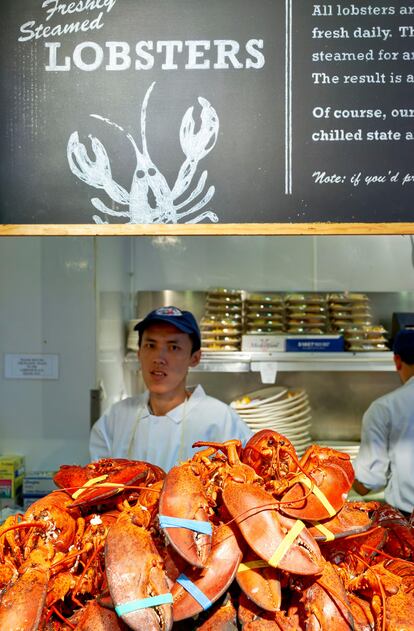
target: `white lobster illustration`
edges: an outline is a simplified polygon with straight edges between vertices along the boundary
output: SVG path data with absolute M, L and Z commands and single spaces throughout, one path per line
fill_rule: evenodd
M 211 185 L 203 195 L 208 173 L 205 169 L 190 193 L 189 189 L 196 172 L 199 161 L 207 155 L 216 145 L 219 127 L 219 120 L 216 112 L 207 99 L 198 96 L 198 101 L 201 107 L 200 128 L 195 134 L 195 122 L 193 118 L 193 107 L 189 107 L 183 116 L 180 128 L 180 145 L 186 157 L 179 170 L 174 186 L 170 188 L 165 178 L 152 161 L 147 148 L 146 129 L 146 119 L 148 102 L 155 83 L 154 81 L 147 90 L 142 104 L 140 122 L 142 151 L 140 151 L 133 137 L 117 124 L 96 114 L 91 116 L 115 127 L 125 133 L 135 152 L 137 164 L 132 177 L 130 192 L 113 180 L 109 158 L 104 146 L 96 137 L 89 135 L 95 160 L 89 158 L 86 147 L 79 140 L 78 132 L 72 132 L 67 147 L 67 155 L 71 172 L 81 180 L 94 188 L 103 189 L 116 205 L 129 207 L 126 209 L 117 210 L 106 206 L 98 197 L 91 198 L 92 205 L 104 215 L 120 218 L 126 218 L 130 224 L 177 223 L 182 219 L 195 214 L 209 203 L 215 192 L 215 187 Z M 207 219 L 217 223 L 218 217 L 214 212 L 207 210 L 189 219 L 184 219 L 184 223 L 197 223 Z M 108 218 L 104 221 L 95 214 L 92 219 L 98 224 L 109 223 Z M 188 196 L 183 200 L 184 193 Z

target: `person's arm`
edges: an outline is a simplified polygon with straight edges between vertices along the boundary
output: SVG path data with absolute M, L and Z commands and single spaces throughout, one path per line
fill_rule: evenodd
M 361 431 L 361 443 L 358 455 L 354 463 L 355 477 L 353 488 L 359 495 L 365 495 L 372 490 L 377 490 L 385 486 L 388 480 L 390 462 L 388 452 L 389 419 L 388 408 L 382 402 L 374 401 L 363 416 Z
M 91 461 L 98 460 L 102 458 L 110 458 L 112 455 L 110 438 L 108 428 L 108 418 L 107 414 L 103 414 L 94 424 L 90 432 L 89 445 L 89 449 Z
M 371 489 L 362 484 L 359 480 L 355 479 L 352 487 L 355 492 L 362 496 L 363 496 L 370 492 L 372 490 Z

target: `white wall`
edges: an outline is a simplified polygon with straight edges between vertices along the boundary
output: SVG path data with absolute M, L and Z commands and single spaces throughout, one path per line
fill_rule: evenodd
M 395 292 L 414 291 L 414 252 L 413 237 L 408 235 L 402 236 L 389 236 L 317 237 L 316 242 L 314 267 L 316 280 L 315 284 L 317 290 L 328 291 L 335 289 L 364 291 L 369 292 Z
M 83 463 L 88 461 L 87 442 L 89 427 L 89 390 L 95 387 L 95 263 L 93 240 L 88 238 L 65 238 L 5 237 L 0 239 L 0 346 L 2 367 L 0 381 L 0 453 L 18 452 L 25 455 L 27 469 L 53 469 L 64 463 Z M 59 355 L 59 380 L 17 380 L 4 378 L 4 353 L 50 353 Z
M 413 251 L 412 236 L 377 236 L 251 237 L 195 237 L 133 238 L 134 272 L 133 287 L 135 291 L 170 289 L 181 290 L 185 289 L 202 290 L 211 287 L 224 287 L 251 290 L 275 290 L 284 291 L 299 290 L 318 291 L 347 290 L 372 292 L 377 291 L 412 291 L 414 286 Z
M 133 306 L 134 298 L 131 283 L 132 276 L 130 271 L 132 263 L 131 253 L 132 243 L 129 238 L 121 238 L 111 237 L 96 240 L 97 290 L 97 384 L 101 390 L 101 407 L 103 411 L 113 403 L 127 395 L 129 390 L 128 385 L 131 375 L 129 371 L 125 371 L 124 360 L 126 343 L 126 323 L 133 318 Z

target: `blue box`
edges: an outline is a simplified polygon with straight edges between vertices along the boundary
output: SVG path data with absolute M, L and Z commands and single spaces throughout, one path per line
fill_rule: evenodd
M 344 352 L 344 339 L 342 335 L 329 336 L 325 335 L 314 336 L 303 335 L 299 336 L 286 336 L 286 352 Z

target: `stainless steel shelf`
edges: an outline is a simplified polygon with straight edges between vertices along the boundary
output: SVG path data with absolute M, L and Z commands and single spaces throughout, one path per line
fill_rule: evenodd
M 295 353 L 283 352 L 264 353 L 230 352 L 206 352 L 202 356 L 202 360 L 199 365 L 191 370 L 195 372 L 228 372 L 232 373 L 251 372 L 271 373 L 273 367 L 276 372 L 321 371 L 365 371 L 369 372 L 394 370 L 393 357 L 392 352 L 362 352 L 358 353 L 344 352 L 337 353 L 319 352 L 299 352 Z M 139 365 L 135 353 L 129 352 L 125 359 L 126 364 L 133 369 L 138 369 Z
M 344 352 L 340 353 L 324 353 L 301 352 L 293 353 L 285 352 L 263 353 L 220 353 L 220 358 L 218 357 L 219 353 L 205 352 L 202 361 L 194 370 L 215 372 L 260 372 L 262 383 L 271 384 L 276 382 L 278 372 L 327 371 L 364 371 L 369 372 L 394 370 L 394 366 L 391 352 L 355 353 Z

